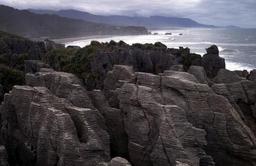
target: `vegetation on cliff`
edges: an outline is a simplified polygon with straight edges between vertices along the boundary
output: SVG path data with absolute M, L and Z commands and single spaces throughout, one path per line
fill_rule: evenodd
M 3 96 L 3 94 L 9 92 L 11 89 L 13 85 L 20 85 L 24 84 L 25 77 L 24 69 L 25 69 L 24 65 L 24 61 L 27 60 L 39 60 L 43 57 L 42 56 L 46 54 L 47 50 L 51 49 L 58 46 L 53 46 L 54 44 L 46 41 L 44 42 L 37 42 L 21 37 L 15 35 L 0 31 L 0 84 L 2 88 L 0 88 L 0 102 Z M 52 46 L 49 45 L 51 44 Z

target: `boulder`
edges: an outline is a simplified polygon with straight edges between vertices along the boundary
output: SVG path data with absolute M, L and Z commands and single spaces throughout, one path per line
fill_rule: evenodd
M 110 162 L 109 166 L 131 166 L 131 164 L 125 159 L 120 157 L 117 157 L 113 158 Z
M 215 77 L 220 69 L 225 69 L 225 59 L 221 58 L 219 55 L 219 51 L 217 46 L 214 45 L 207 49 L 206 48 L 207 54 L 204 55 L 202 59 L 202 65 L 204 68 L 206 72 L 208 77 L 212 78 Z
M 248 77 L 248 79 L 252 81 L 256 81 L 256 69 L 255 69 L 251 71 Z
M 199 66 L 190 66 L 189 71 L 188 69 L 188 73 L 189 73 L 195 76 L 199 82 L 199 83 L 206 84 L 208 83 L 208 79 L 205 71 L 203 67 Z
M 236 74 L 236 72 L 231 71 L 224 69 L 220 69 L 218 72 L 217 76 L 215 77 L 214 77 L 213 81 L 216 83 L 231 83 L 238 82 L 244 79 L 244 78 L 241 77 Z

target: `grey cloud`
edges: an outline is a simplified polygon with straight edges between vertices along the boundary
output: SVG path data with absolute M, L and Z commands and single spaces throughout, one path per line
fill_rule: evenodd
M 55 0 L 0 0 L 0 3 L 23 9 L 29 8 L 46 9 L 65 9 L 69 8 L 82 10 L 90 12 L 97 14 L 103 14 L 140 15 L 146 16 L 155 15 L 173 16 L 188 17 L 194 19 L 198 21 L 206 24 L 223 25 L 236 25 L 244 27 L 256 27 L 256 0 L 188 0 L 127 0 L 129 1 L 120 0 Z

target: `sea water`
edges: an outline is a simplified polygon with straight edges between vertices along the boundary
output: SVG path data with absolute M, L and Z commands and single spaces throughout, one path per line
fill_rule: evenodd
M 73 45 L 83 47 L 89 44 L 92 40 L 96 40 L 100 42 L 107 42 L 111 40 L 117 41 L 117 42 L 121 40 L 129 44 L 140 43 L 149 43 L 162 42 L 170 48 L 189 47 L 193 53 L 197 53 L 203 56 L 207 52 L 204 50 L 215 43 L 218 47 L 220 52 L 220 56 L 226 59 L 226 65 L 227 69 L 232 70 L 249 70 L 256 69 L 256 29 L 240 29 L 230 28 L 232 29 L 223 28 L 205 29 L 192 28 L 188 29 L 184 29 L 162 30 L 153 30 L 150 35 L 124 36 L 108 36 L 96 37 L 84 39 L 80 39 L 74 40 L 70 42 L 65 42 L 66 46 Z

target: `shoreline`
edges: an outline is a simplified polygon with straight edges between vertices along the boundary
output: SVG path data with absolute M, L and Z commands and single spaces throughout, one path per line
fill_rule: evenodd
M 92 36 L 76 37 L 65 38 L 59 39 L 53 39 L 51 40 L 57 43 L 63 44 L 72 42 L 81 40 L 96 39 L 108 37 L 112 37 L 115 35 L 92 35 Z

